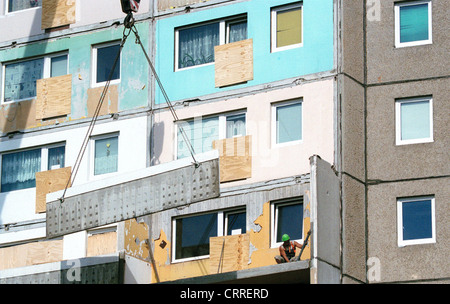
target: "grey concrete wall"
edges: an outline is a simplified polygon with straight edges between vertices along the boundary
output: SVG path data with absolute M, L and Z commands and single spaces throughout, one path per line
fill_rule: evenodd
M 368 257 L 378 258 L 380 263 L 380 276 L 381 282 L 394 282 L 430 280 L 450 277 L 450 265 L 448 261 L 448 255 L 450 251 L 450 245 L 448 241 L 450 237 L 450 231 L 448 223 L 448 216 L 450 212 L 450 190 L 449 186 L 450 178 L 434 179 L 381 184 L 368 186 L 368 228 L 369 232 Z M 413 245 L 402 247 L 398 247 L 397 236 L 397 197 L 421 196 L 424 195 L 435 195 L 436 229 L 436 244 Z
M 416 82 L 368 88 L 367 113 L 367 159 L 368 180 L 393 180 L 446 175 L 450 174 L 449 156 L 450 138 L 449 134 L 450 116 L 449 102 L 450 98 L 450 78 Z M 434 142 L 430 143 L 415 144 L 395 146 L 395 98 L 401 98 L 419 96 L 425 96 L 432 95 L 433 99 L 433 116 Z
M 450 62 L 450 56 L 447 55 L 450 48 L 450 41 L 448 38 L 448 32 L 450 1 L 432 1 L 433 43 L 429 45 L 399 48 L 395 47 L 394 3 L 407 1 L 409 0 L 382 0 L 379 21 L 367 21 L 367 68 L 368 84 L 374 84 L 375 83 L 425 78 L 448 75 Z

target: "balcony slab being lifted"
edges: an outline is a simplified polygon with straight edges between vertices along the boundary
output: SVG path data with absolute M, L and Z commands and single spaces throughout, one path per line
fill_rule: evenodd
M 169 209 L 188 205 L 197 202 L 220 196 L 219 175 L 219 167 L 218 152 L 214 150 L 207 153 L 196 155 L 195 159 L 200 166 L 196 167 L 192 162 L 192 158 L 186 158 L 132 172 L 118 175 L 76 186 L 68 188 L 62 200 L 63 191 L 48 194 L 46 208 L 46 238 L 53 238 L 76 232 L 147 215 Z

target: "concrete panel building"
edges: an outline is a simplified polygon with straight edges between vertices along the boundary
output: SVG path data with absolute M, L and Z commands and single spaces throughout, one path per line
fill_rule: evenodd
M 142 1 L 128 28 L 119 1 L 0 1 L 0 29 L 12 28 L 0 36 L 0 184 L 0 283 L 259 283 L 319 284 L 448 282 L 448 178 L 448 36 L 446 32 L 448 4 L 442 1 L 272 0 L 172 0 Z M 300 261 L 280 264 L 275 261 L 284 233 L 303 245 Z

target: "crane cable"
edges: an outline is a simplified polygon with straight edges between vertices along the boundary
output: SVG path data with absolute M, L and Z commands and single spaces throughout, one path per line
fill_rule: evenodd
M 118 52 L 116 56 L 107 80 L 94 113 L 81 147 L 70 175 L 61 198 L 59 199 L 61 203 L 64 202 L 65 195 L 69 186 L 74 183 L 77 174 L 95 125 L 108 90 L 117 64 L 126 41 L 132 31 L 136 37 L 136 43 L 139 43 L 156 79 L 175 121 L 179 121 L 178 117 L 168 97 L 152 63 L 148 55 L 143 46 L 136 28 L 134 25 L 134 20 L 132 13 L 128 13 L 124 21 L 124 27 L 123 35 Z M 194 156 L 195 152 L 182 126 L 179 126 L 184 140 L 187 145 L 194 162 L 195 168 L 198 168 L 199 164 Z

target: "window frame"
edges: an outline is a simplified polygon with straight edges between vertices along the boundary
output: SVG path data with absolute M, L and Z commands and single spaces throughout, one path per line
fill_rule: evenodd
M 398 239 L 397 242 L 399 247 L 403 247 L 411 245 L 432 244 L 436 243 L 436 225 L 435 202 L 435 197 L 430 195 L 428 196 L 411 197 L 403 198 L 397 198 L 397 235 Z M 431 238 L 427 238 L 407 240 L 403 240 L 403 203 L 406 203 L 416 201 L 426 201 L 431 200 L 431 231 L 432 235 Z
M 215 60 L 211 62 L 192 66 L 189 67 L 179 68 L 179 31 L 183 30 L 211 24 L 219 23 L 219 45 L 229 44 L 229 28 L 230 24 L 242 22 L 245 20 L 247 23 L 247 30 L 248 28 L 248 19 L 247 14 L 242 14 L 219 19 L 183 26 L 175 28 L 174 39 L 174 70 L 175 72 L 187 70 L 192 69 L 199 67 L 203 67 L 215 64 Z M 247 37 L 248 40 L 248 34 Z
M 51 78 L 51 70 L 52 58 L 58 57 L 66 55 L 67 57 L 67 69 L 66 75 L 69 74 L 69 60 L 70 60 L 68 51 L 59 52 L 48 54 L 41 56 L 31 57 L 23 59 L 15 60 L 1 63 L 1 74 L 0 83 L 1 81 L 0 96 L 0 105 L 7 104 L 29 100 L 37 98 L 37 96 L 31 96 L 26 98 L 22 98 L 9 101 L 5 101 L 6 76 L 6 68 L 8 65 L 20 63 L 34 60 L 43 59 L 43 77 L 40 79 L 46 79 Z
M 102 87 L 106 85 L 107 81 L 97 82 L 97 73 L 98 49 L 114 46 L 121 46 L 121 40 L 116 40 L 97 44 L 93 44 L 91 47 L 91 88 Z M 110 81 L 110 85 L 115 85 L 120 84 L 122 77 L 122 53 L 121 51 L 118 59 L 119 71 L 119 78 Z
M 245 212 L 247 219 L 247 215 L 246 206 L 240 207 L 235 207 L 228 209 L 224 209 L 211 211 L 200 213 L 190 214 L 178 216 L 172 218 L 172 235 L 171 239 L 172 243 L 171 254 L 171 264 L 179 263 L 204 259 L 210 258 L 210 254 L 179 259 L 176 259 L 176 240 L 177 242 L 176 233 L 176 221 L 180 219 L 199 216 L 210 214 L 216 214 L 217 218 L 217 233 L 216 237 L 227 236 L 227 225 L 226 221 L 229 214 Z M 240 233 L 243 234 L 247 233 L 247 231 Z M 247 229 L 247 220 L 246 222 L 246 231 Z
M 227 131 L 226 121 L 227 117 L 232 116 L 243 114 L 245 115 L 245 135 L 244 136 L 248 135 L 247 113 L 247 109 L 241 109 L 239 110 L 235 110 L 228 112 L 216 114 L 202 116 L 198 116 L 191 118 L 184 119 L 179 121 L 175 122 L 174 135 L 174 160 L 178 160 L 178 136 L 179 128 L 180 124 L 198 120 L 203 124 L 203 119 L 218 117 L 219 133 L 218 140 L 227 139 Z M 239 135 L 232 137 L 240 137 Z M 191 137 L 188 139 L 192 141 Z
M 304 123 L 303 99 L 303 98 L 298 98 L 286 101 L 272 103 L 271 106 L 271 144 L 272 148 L 277 148 L 287 146 L 295 145 L 303 143 Z M 282 143 L 277 143 L 277 123 L 276 119 L 277 115 L 277 108 L 294 104 L 300 104 L 302 112 L 301 115 L 301 139 L 297 140 L 290 141 Z
M 276 52 L 299 48 L 303 47 L 304 43 L 304 15 L 303 2 L 299 2 L 297 3 L 289 4 L 271 8 L 271 47 L 271 53 L 276 53 Z M 301 36 L 302 38 L 300 43 L 285 46 L 281 47 L 277 47 L 277 17 L 278 12 L 280 12 L 295 9 L 300 7 L 301 13 Z
M 424 97 L 402 98 L 395 100 L 395 128 L 396 144 L 397 146 L 413 144 L 428 143 L 434 142 L 433 119 L 433 96 L 426 96 Z M 402 133 L 402 129 L 401 124 L 402 120 L 401 111 L 401 105 L 407 103 L 422 102 L 427 100 L 429 104 L 429 109 L 430 133 L 429 137 L 425 138 L 411 139 L 407 139 L 403 140 L 401 137 Z
M 9 1 L 7 0 L 5 0 L 5 6 L 4 4 L 5 10 L 5 15 L 16 14 L 14 13 L 30 10 L 42 8 L 42 3 L 40 6 L 27 8 L 19 10 L 9 12 Z
M 32 146 L 13 150 L 5 151 L 0 152 L 0 193 L 7 193 L 32 189 L 35 189 L 35 187 L 26 188 L 22 189 L 2 192 L 1 190 L 2 170 L 3 155 L 18 153 L 34 150 L 41 149 L 41 158 L 40 171 L 37 172 L 52 171 L 48 169 L 48 153 L 49 149 L 53 148 L 62 147 L 66 147 L 66 142 L 59 142 L 57 143 L 53 143 L 41 146 Z M 66 149 L 65 151 L 65 161 L 66 159 Z
M 89 162 L 89 180 L 96 180 L 115 175 L 120 172 L 120 132 L 114 132 L 96 135 L 91 136 L 89 142 L 90 149 Z M 117 171 L 113 172 L 95 175 L 95 144 L 97 140 L 101 140 L 111 138 L 115 138 L 113 137 L 117 137 Z
M 278 230 L 278 207 L 300 204 L 303 210 L 304 205 L 304 201 L 303 197 L 295 197 L 289 199 L 273 201 L 270 205 L 271 211 L 271 220 L 270 218 L 271 225 L 270 230 L 271 228 L 270 237 L 270 248 L 276 248 L 282 245 L 284 242 L 277 242 L 276 238 Z M 304 241 L 303 237 L 304 235 L 304 222 L 302 218 L 302 239 L 291 239 L 291 241 L 296 241 L 302 245 Z M 303 219 L 304 217 L 304 209 L 303 211 Z
M 433 43 L 432 34 L 432 0 L 421 0 L 417 1 L 405 2 L 394 3 L 394 10 L 395 44 L 395 48 L 399 48 L 416 46 L 432 44 Z M 401 35 L 400 30 L 400 8 L 406 6 L 422 5 L 420 4 L 428 4 L 428 32 L 429 36 L 427 40 L 414 41 L 408 42 L 400 42 Z

